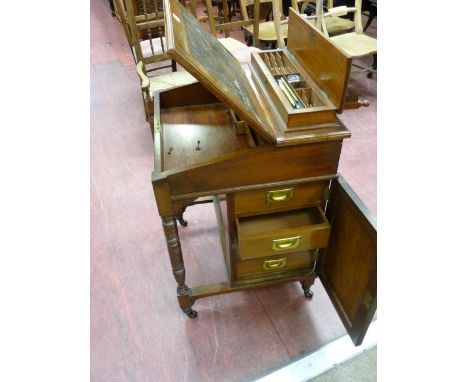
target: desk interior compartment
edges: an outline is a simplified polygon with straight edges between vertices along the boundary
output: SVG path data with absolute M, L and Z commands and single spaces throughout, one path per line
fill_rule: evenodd
M 296 104 L 298 110 L 302 109 L 325 106 L 325 101 L 318 95 L 316 91 L 312 89 L 310 84 L 304 77 L 296 66 L 288 57 L 284 51 L 278 50 L 276 51 L 261 53 L 260 56 L 265 64 L 276 81 L 279 92 L 278 93 L 283 95 L 283 99 L 287 104 L 291 106 L 287 96 L 278 83 L 279 81 L 288 86 L 288 95 L 292 95 L 294 97 L 293 101 L 297 101 Z
M 238 256 L 240 260 L 244 260 L 297 252 L 318 248 L 327 247 L 330 233 L 330 225 L 321 208 L 317 207 L 280 212 L 262 215 L 242 217 L 237 217 L 236 221 L 239 251 Z
M 252 66 L 258 78 L 264 87 L 266 92 L 277 108 L 288 129 L 298 128 L 315 124 L 333 123 L 335 117 L 334 108 L 326 96 L 308 75 L 305 71 L 286 50 L 277 50 L 260 52 L 252 54 Z
M 351 57 L 346 54 L 335 45 L 314 26 L 302 17 L 298 12 L 291 10 L 289 17 L 289 29 L 296 31 L 288 36 L 288 44 L 286 48 L 252 53 L 251 65 L 254 81 L 267 100 L 278 113 L 278 119 L 282 119 L 285 124 L 284 130 L 303 130 L 334 125 L 336 118 L 336 113 L 342 113 L 344 101 L 351 65 Z M 280 85 L 277 80 L 287 81 Z
M 221 102 L 200 83 L 197 82 L 189 85 L 160 92 L 154 96 L 159 98 L 159 103 L 155 102 L 155 145 L 156 155 L 159 159 L 156 164 L 160 167 L 160 171 L 176 170 L 211 160 L 226 154 L 247 149 L 252 146 L 252 138 L 247 134 L 236 134 L 236 125 L 238 121 L 234 119 L 232 114 L 225 104 Z

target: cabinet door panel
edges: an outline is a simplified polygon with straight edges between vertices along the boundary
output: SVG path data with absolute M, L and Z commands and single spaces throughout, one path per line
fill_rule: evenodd
M 326 215 L 332 228 L 328 247 L 321 250 L 319 261 L 319 275 L 324 286 L 352 340 L 356 346 L 360 345 L 376 310 L 377 302 L 377 232 L 376 221 L 358 197 L 341 176 L 332 181 L 330 199 L 327 206 Z

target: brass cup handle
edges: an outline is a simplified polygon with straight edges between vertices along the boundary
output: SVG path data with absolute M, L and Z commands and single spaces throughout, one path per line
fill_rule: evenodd
M 270 270 L 280 269 L 285 267 L 286 265 L 287 260 L 286 258 L 282 258 L 280 259 L 272 260 L 268 260 L 263 262 L 263 269 L 267 271 Z
M 278 251 L 297 248 L 300 244 L 301 236 L 296 236 L 294 237 L 284 238 L 280 239 L 276 239 L 272 241 L 272 248 L 274 251 Z
M 266 192 L 266 201 L 267 203 L 278 202 L 286 201 L 292 199 L 294 194 L 294 189 L 292 188 L 288 188 L 290 189 L 275 190 Z

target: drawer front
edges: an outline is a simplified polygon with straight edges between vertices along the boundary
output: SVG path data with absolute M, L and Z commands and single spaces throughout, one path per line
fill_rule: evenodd
M 328 187 L 329 181 L 318 182 L 285 186 L 279 186 L 266 189 L 262 189 L 239 192 L 234 195 L 234 209 L 236 215 L 247 215 L 278 210 L 284 210 L 296 208 L 302 208 L 320 204 L 323 199 L 325 188 Z
M 277 274 L 277 273 L 311 269 L 313 266 L 315 256 L 312 252 L 308 251 L 306 252 L 292 253 L 285 255 L 279 255 L 260 259 L 248 260 L 244 261 L 240 260 L 236 262 L 237 274 L 237 279 L 243 279 L 255 276 L 266 276 L 270 274 Z
M 241 218 L 237 219 L 239 258 L 243 260 L 300 252 L 317 248 L 323 248 L 327 246 L 330 234 L 330 226 L 323 213 L 319 207 L 314 207 L 310 209 L 299 211 L 290 211 L 274 214 L 255 217 Z M 303 217 L 306 213 L 315 217 L 309 222 Z M 298 226 L 293 225 L 302 218 L 303 222 Z M 248 228 L 250 227 L 258 227 L 257 231 Z M 267 227 L 262 233 L 262 227 Z

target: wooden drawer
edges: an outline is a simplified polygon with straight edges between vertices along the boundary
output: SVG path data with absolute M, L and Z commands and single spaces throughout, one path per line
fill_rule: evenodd
M 315 255 L 312 251 L 307 251 L 305 252 L 301 252 L 278 255 L 260 259 L 244 260 L 245 261 L 240 260 L 236 261 L 237 275 L 236 279 L 243 279 L 256 276 L 267 276 L 271 274 L 301 270 L 311 269 L 314 263 Z
M 234 195 L 234 210 L 236 215 L 250 215 L 258 213 L 280 210 L 303 208 L 315 205 L 319 205 L 323 200 L 325 188 L 330 184 L 328 180 L 323 182 L 318 182 L 292 185 L 290 186 L 279 186 L 266 189 L 261 189 L 239 192 Z
M 330 226 L 320 206 L 311 208 L 281 212 L 271 214 L 236 218 L 239 252 L 239 258 L 243 260 L 303 251 L 316 248 L 322 248 L 327 246 L 330 233 Z

